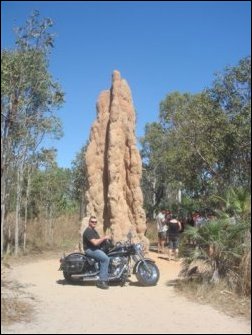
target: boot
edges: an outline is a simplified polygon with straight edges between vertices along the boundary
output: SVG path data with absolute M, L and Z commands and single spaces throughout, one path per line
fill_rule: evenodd
M 97 286 L 99 288 L 104 289 L 108 289 L 109 287 L 106 281 L 97 281 L 96 287 Z

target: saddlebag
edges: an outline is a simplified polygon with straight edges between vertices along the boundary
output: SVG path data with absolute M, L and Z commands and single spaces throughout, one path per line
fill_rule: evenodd
M 73 253 L 69 255 L 64 259 L 64 263 L 62 265 L 63 271 L 65 271 L 70 274 L 74 274 L 81 273 L 84 268 L 86 260 L 86 258 L 84 254 L 80 253 Z

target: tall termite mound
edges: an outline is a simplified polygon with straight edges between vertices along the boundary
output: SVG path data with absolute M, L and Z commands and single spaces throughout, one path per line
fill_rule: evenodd
M 147 245 L 148 241 L 144 235 L 146 228 L 146 219 L 143 207 L 143 197 L 140 185 L 142 170 L 141 158 L 136 145 L 135 126 L 135 112 L 132 99 L 131 92 L 126 80 L 122 79 L 118 71 L 114 71 L 112 77 L 112 85 L 110 90 L 103 91 L 100 95 L 97 102 L 97 117 L 91 129 L 89 142 L 86 153 L 86 163 L 88 183 L 88 189 L 86 193 L 87 217 L 91 215 L 96 215 L 98 222 L 97 229 L 101 234 L 106 233 L 110 233 L 114 241 L 126 240 L 129 230 L 138 240 L 142 241 Z

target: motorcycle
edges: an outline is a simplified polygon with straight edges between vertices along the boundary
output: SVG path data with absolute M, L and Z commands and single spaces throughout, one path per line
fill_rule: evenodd
M 128 277 L 130 277 L 131 273 L 135 274 L 139 283 L 144 286 L 153 286 L 157 284 L 160 274 L 158 268 L 153 260 L 144 257 L 143 246 L 141 243 L 132 243 L 130 239 L 124 242 L 118 242 L 113 246 L 111 240 L 106 240 L 100 248 L 107 254 L 110 259 L 108 272 L 109 274 L 109 282 L 119 282 L 123 286 L 127 281 Z M 84 281 L 95 281 L 99 280 L 100 263 L 94 259 L 81 252 L 75 252 L 61 258 L 60 261 L 60 266 L 59 270 L 63 271 L 63 276 L 67 282 Z

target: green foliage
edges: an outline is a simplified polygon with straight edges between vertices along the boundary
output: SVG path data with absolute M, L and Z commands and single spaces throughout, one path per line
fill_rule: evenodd
M 28 203 L 35 202 L 34 208 L 40 207 L 42 203 L 42 197 L 29 199 L 30 176 L 34 177 L 35 172 L 40 173 L 39 167 L 42 160 L 52 159 L 53 150 L 47 149 L 38 149 L 45 135 L 51 135 L 59 139 L 62 135 L 62 128 L 60 119 L 56 115 L 55 111 L 63 105 L 64 95 L 58 82 L 54 81 L 49 71 L 49 55 L 53 46 L 54 38 L 49 31 L 53 24 L 50 18 L 40 20 L 39 14 L 36 10 L 23 26 L 16 29 L 16 47 L 11 50 L 1 50 L 1 135 L 2 139 L 1 144 L 2 174 L 1 180 L 2 190 L 1 194 L 3 215 L 1 224 L 2 236 L 7 235 L 8 229 L 5 225 L 5 218 L 10 210 L 15 210 L 15 250 L 17 254 L 20 235 L 22 230 L 20 216 L 21 214 L 26 216 Z M 51 183 L 45 193 L 48 197 L 44 204 L 44 212 L 50 218 L 58 211 L 58 207 L 68 207 L 68 202 L 62 193 L 60 200 L 56 191 L 57 187 L 53 183 L 56 177 L 47 176 Z M 1 238 L 1 250 L 3 253 L 4 238 Z M 49 193 L 50 187 L 54 193 Z M 25 228 L 27 221 L 25 219 Z
M 147 216 L 152 217 L 154 211 L 160 204 L 162 198 L 164 194 L 165 186 L 164 184 L 165 180 L 166 168 L 162 159 L 162 155 L 165 145 L 164 131 L 161 125 L 157 123 L 153 123 L 151 124 L 147 124 L 145 128 L 145 137 L 140 139 L 142 146 L 141 154 L 143 161 L 143 165 L 142 188 L 145 195 L 144 199 Z
M 198 94 L 192 95 L 188 93 L 182 94 L 178 92 L 170 93 L 160 104 L 160 122 L 146 125 L 145 135 L 141 140 L 143 149 L 141 153 L 144 164 L 143 188 L 152 192 L 147 196 L 152 199 L 158 189 L 162 189 L 160 201 L 167 200 L 167 188 L 182 189 L 184 194 L 194 199 L 200 199 L 206 203 L 213 194 L 221 194 L 228 186 L 243 187 L 248 190 L 250 186 L 250 168 L 251 162 L 250 145 L 251 139 L 250 135 L 251 107 L 250 99 L 251 91 L 250 57 L 241 60 L 237 66 L 226 69 L 215 81 L 212 88 Z
M 10 162 L 20 164 L 19 159 L 25 161 L 30 155 L 34 155 L 45 134 L 51 134 L 58 138 L 62 135 L 62 128 L 60 120 L 53 112 L 60 107 L 64 101 L 64 95 L 58 82 L 53 81 L 52 77 L 48 70 L 48 58 L 50 49 L 53 44 L 53 36 L 46 31 L 53 24 L 50 19 L 39 20 L 39 16 L 38 12 L 34 12 L 23 27 L 17 28 L 17 38 L 16 42 L 17 48 L 12 50 L 1 50 L 1 109 L 2 117 L 1 121 L 2 149 Z M 5 166 L 10 166 L 7 162 Z
M 48 217 L 49 213 L 53 217 L 57 217 L 66 213 L 73 213 L 76 209 L 76 203 L 74 200 L 72 192 L 73 188 L 73 178 L 72 171 L 69 169 L 58 168 L 57 166 L 52 166 L 45 170 L 36 170 L 32 177 L 31 188 L 30 206 L 29 204 L 30 212 L 30 218 L 35 217 Z
M 168 154 L 164 156 L 168 166 L 170 166 L 169 172 L 175 178 L 183 183 L 188 190 L 197 192 L 203 194 L 207 193 L 213 179 L 218 179 L 220 167 L 219 163 L 221 155 L 224 150 L 223 145 L 223 141 L 225 130 L 227 126 L 227 119 L 219 109 L 216 109 L 214 105 L 205 93 L 192 96 L 185 94 L 181 96 L 176 93 L 168 96 L 166 100 L 162 104 L 161 117 L 161 121 L 170 125 L 167 132 L 167 141 L 169 144 Z M 178 98 L 178 107 L 175 103 Z
M 85 194 L 87 190 L 88 187 L 87 170 L 85 157 L 86 153 L 87 145 L 83 146 L 79 153 L 78 152 L 75 159 L 72 163 L 73 183 L 73 197 L 78 204 L 79 206 L 79 211 L 80 219 L 82 219 L 86 214 L 86 203 Z
M 87 189 L 87 173 L 86 169 L 85 156 L 87 147 L 87 143 L 80 151 L 81 152 L 77 153 L 76 157 L 72 162 L 72 168 L 74 183 L 74 192 L 73 192 L 75 199 L 79 202 L 83 201 L 84 194 Z
M 230 224 L 227 219 L 219 219 L 208 222 L 199 228 L 191 227 L 187 227 L 183 234 L 183 240 L 186 241 L 190 240 L 195 247 L 192 250 L 189 256 L 185 258 L 184 265 L 184 274 L 188 269 L 190 264 L 198 260 L 202 261 L 210 266 L 211 270 L 205 273 L 209 280 L 216 280 L 216 274 L 220 277 L 225 278 L 229 283 L 231 285 L 238 287 L 241 280 L 239 277 L 240 271 L 240 265 L 244 256 L 247 252 L 249 248 L 247 241 L 247 237 L 250 227 L 250 221 L 237 221 L 236 224 Z
M 58 137 L 61 132 L 60 120 L 56 116 L 52 114 L 53 109 L 59 108 L 63 102 L 63 94 L 58 83 L 53 81 L 51 75 L 48 71 L 48 63 L 47 54 L 48 50 L 47 45 L 43 45 L 41 40 L 45 40 L 45 36 L 37 35 L 37 43 L 30 44 L 31 35 L 36 27 L 27 26 L 23 29 L 27 32 L 18 37 L 17 42 L 18 48 L 14 50 L 3 50 L 1 53 L 1 91 L 2 111 L 4 115 L 5 126 L 9 128 L 8 134 L 13 136 L 15 143 L 19 143 L 22 139 L 25 139 L 29 147 L 35 147 L 38 140 L 41 141 L 40 136 L 46 133 L 53 133 Z M 33 40 L 36 36 L 32 35 Z
M 221 216 L 227 217 L 231 216 L 235 216 L 238 218 L 245 219 L 249 219 L 251 216 L 251 195 L 248 190 L 245 189 L 241 187 L 237 188 L 236 189 L 231 187 L 227 189 L 224 195 L 224 196 L 213 195 L 211 199 L 216 200 L 215 205 L 220 211 Z
M 224 142 L 225 151 L 223 152 L 222 169 L 225 173 L 224 176 L 226 181 L 235 187 L 239 186 L 243 186 L 248 189 L 250 187 L 251 179 L 251 57 L 247 57 L 240 60 L 238 66 L 226 68 L 223 74 L 219 74 L 216 79 L 212 88 L 207 91 L 210 97 L 222 110 L 228 119 L 228 130 L 225 135 Z

